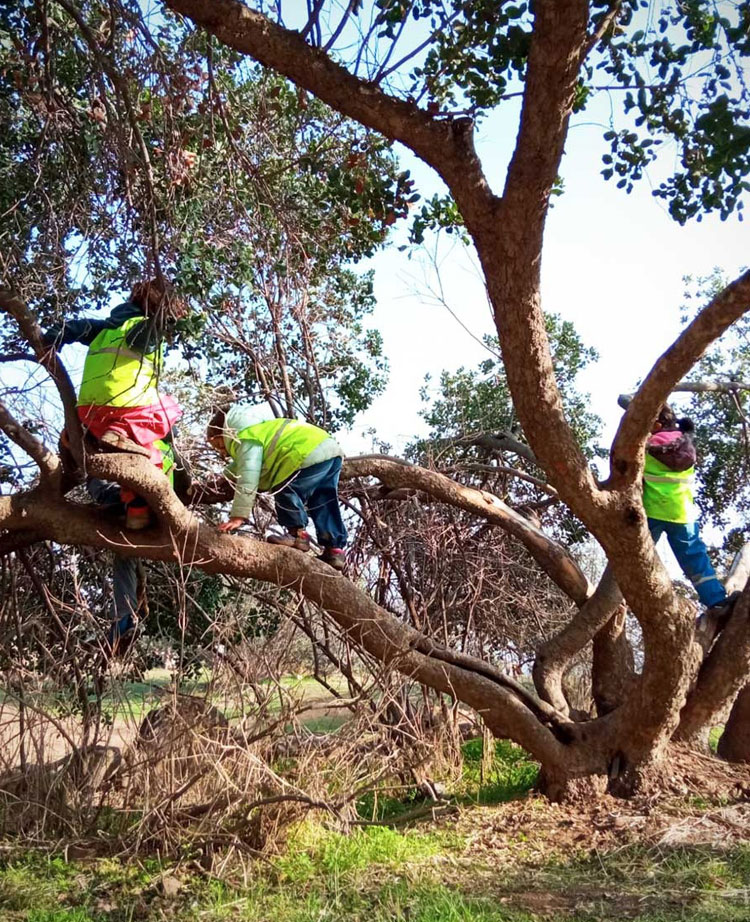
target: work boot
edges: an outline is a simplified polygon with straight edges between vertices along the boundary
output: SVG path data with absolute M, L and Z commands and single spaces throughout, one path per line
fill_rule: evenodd
M 319 559 L 326 563 L 334 569 L 340 572 L 344 570 L 346 566 L 346 555 L 343 549 L 337 548 L 325 547 Z
M 295 549 L 304 552 L 308 552 L 311 547 L 309 534 L 303 529 L 299 528 L 297 529 L 291 529 L 281 535 L 271 534 L 266 538 L 267 542 L 276 545 Z
M 716 638 L 726 625 L 730 617 L 736 602 L 743 593 L 738 589 L 719 603 L 706 609 L 697 619 L 695 631 L 695 638 L 702 648 L 706 656 Z
M 150 458 L 151 454 L 149 449 L 128 438 L 120 433 L 113 430 L 107 430 L 97 439 L 101 446 L 107 450 L 123 452 L 144 456 Z

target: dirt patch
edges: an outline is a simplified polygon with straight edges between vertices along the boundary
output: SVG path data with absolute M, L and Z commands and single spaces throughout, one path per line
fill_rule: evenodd
M 736 804 L 698 815 L 689 816 L 666 823 L 664 827 L 655 831 L 652 836 L 652 844 L 663 846 L 708 845 L 720 849 L 729 848 L 750 841 L 750 804 Z
M 491 854 L 494 865 L 515 868 L 519 862 L 532 866 L 540 866 L 555 858 L 565 858 L 583 850 L 608 850 L 618 846 L 641 840 L 653 817 L 648 813 L 639 812 L 630 805 L 606 795 L 589 806 L 552 804 L 540 796 L 531 796 L 524 800 L 481 809 L 473 809 L 462 813 L 456 825 L 456 831 L 464 837 L 467 844 L 465 855 L 469 857 Z
M 658 776 L 644 793 L 627 800 L 605 795 L 588 803 L 554 804 L 539 795 L 480 810 L 464 811 L 457 822 L 457 831 L 466 837 L 468 854 L 493 852 L 493 863 L 514 864 L 518 861 L 543 863 L 555 856 L 566 856 L 584 850 L 606 851 L 635 843 L 650 845 L 702 844 L 724 848 L 750 840 L 750 766 L 730 765 L 715 757 L 695 753 L 681 746 L 674 746 Z
M 27 764 L 43 765 L 48 762 L 53 762 L 69 754 L 81 738 L 81 725 L 79 720 L 67 717 L 58 718 L 41 710 L 27 711 L 23 724 L 18 706 L 4 702 L 0 707 L 0 773 L 17 770 L 22 763 L 21 752 L 22 726 L 23 728 L 24 756 Z M 103 725 L 96 741 L 100 745 L 123 749 L 135 740 L 137 729 L 137 721 L 118 718 L 107 725 Z
M 654 768 L 644 774 L 640 792 L 635 802 L 657 802 L 671 795 L 685 797 L 691 795 L 709 800 L 720 800 L 731 801 L 750 798 L 750 765 L 725 762 L 717 757 L 692 750 L 683 744 L 671 744 L 665 758 Z
M 649 913 L 677 919 L 708 901 L 714 908 L 748 896 L 746 888 L 724 877 L 711 878 L 710 865 L 715 859 L 729 876 L 724 859 L 734 847 L 750 843 L 750 767 L 730 764 L 674 746 L 663 770 L 660 784 L 653 784 L 647 792 L 626 801 L 607 795 L 587 803 L 553 804 L 538 794 L 492 807 L 474 807 L 462 810 L 458 818 L 439 822 L 441 826 L 452 828 L 466 843 L 461 855 L 441 865 L 441 879 L 465 894 L 478 894 L 541 919 L 638 919 Z

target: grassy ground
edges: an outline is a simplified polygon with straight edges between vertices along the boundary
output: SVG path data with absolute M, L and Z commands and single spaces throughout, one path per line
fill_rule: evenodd
M 102 697 L 102 707 L 105 717 L 112 722 L 137 724 L 153 708 L 157 707 L 172 688 L 172 673 L 165 669 L 150 669 L 139 682 L 126 678 L 112 679 Z M 203 670 L 191 680 L 182 682 L 178 691 L 182 694 L 205 697 L 230 719 L 241 716 L 242 708 L 233 689 L 222 693 L 211 688 L 211 676 L 207 670 Z M 302 705 L 319 705 L 322 711 L 334 696 L 310 676 L 285 676 L 278 683 L 290 698 Z M 58 717 L 80 714 L 80 705 L 72 695 L 59 692 L 53 696 L 45 691 L 26 694 L 29 703 Z M 341 725 L 345 717 L 316 714 L 307 719 L 303 717 L 301 722 L 314 732 L 329 732 Z M 17 705 L 17 698 L 6 695 L 0 689 L 0 703 L 13 710 Z M 348 690 L 345 680 L 332 678 L 329 683 L 345 696 Z M 278 713 L 282 704 L 273 694 L 268 708 L 271 714 Z
M 296 827 L 279 853 L 260 860 L 232 861 L 214 876 L 199 871 L 197 854 L 177 867 L 151 859 L 139 862 L 23 852 L 16 846 L 0 847 L 0 921 L 9 922 L 206 922 L 241 919 L 245 922 L 487 922 L 588 922 L 620 919 L 641 922 L 746 922 L 750 917 L 750 836 L 744 802 L 729 805 L 686 797 L 668 799 L 656 809 L 652 801 L 632 805 L 610 799 L 577 808 L 558 807 L 528 793 L 537 769 L 518 748 L 503 742 L 496 745 L 494 762 L 480 778 L 481 745 L 476 741 L 466 744 L 464 774 L 451 793 L 455 814 L 401 829 L 378 826 L 354 827 L 346 834 L 328 827 L 318 814 Z M 420 806 L 415 796 L 401 800 L 365 798 L 358 806 L 360 817 L 385 816 L 390 822 Z
M 172 682 L 172 674 L 164 669 L 153 669 L 148 671 L 140 682 L 126 680 L 113 682 L 103 699 L 103 705 L 114 718 L 139 720 L 152 708 L 157 706 Z M 279 683 L 294 700 L 307 704 L 320 701 L 322 706 L 334 697 L 311 676 L 284 676 Z M 238 714 L 238 704 L 234 691 L 230 690 L 225 695 L 217 692 L 209 695 L 210 702 L 225 713 L 230 719 Z M 182 694 L 205 696 L 210 689 L 210 674 L 204 670 L 190 682 L 183 683 L 179 689 Z M 274 713 L 280 710 L 281 704 L 272 698 L 269 712 Z M 346 692 L 346 685 L 343 679 L 337 682 L 333 679 L 331 684 L 340 686 L 339 690 Z M 325 726 L 326 732 L 331 727 Z
M 5 922 L 169 922 L 240 920 L 248 922 L 306 922 L 344 919 L 353 922 L 470 922 L 538 922 L 550 918 L 581 922 L 627 919 L 642 922 L 738 922 L 750 918 L 750 848 L 744 845 L 722 850 L 708 846 L 665 850 L 634 847 L 592 855 L 581 852 L 540 865 L 521 861 L 499 873 L 492 853 L 466 855 L 466 839 L 447 826 L 422 832 L 373 827 L 343 835 L 309 823 L 299 829 L 281 857 L 254 866 L 246 882 L 216 880 L 185 868 L 161 867 L 156 860 L 129 866 L 110 859 L 84 863 L 28 855 L 5 859 L 0 872 L 0 917 Z

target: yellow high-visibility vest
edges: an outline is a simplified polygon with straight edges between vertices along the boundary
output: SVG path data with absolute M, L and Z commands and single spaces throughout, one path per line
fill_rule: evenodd
M 158 379 L 163 357 L 163 346 L 145 355 L 129 347 L 126 341 L 126 334 L 136 325 L 143 322 L 143 317 L 134 317 L 127 320 L 118 328 L 104 330 L 96 336 L 89 348 L 84 366 L 82 383 L 78 395 L 78 406 L 100 406 L 129 407 L 149 406 L 159 402 Z
M 250 440 L 260 443 L 263 449 L 263 458 L 258 487 L 261 492 L 269 491 L 286 480 L 302 467 L 304 461 L 312 451 L 330 437 L 326 431 L 309 423 L 293 419 L 277 418 L 251 425 L 237 432 L 234 438 L 229 437 L 224 440 L 231 458 L 236 459 L 237 450 L 242 440 Z
M 695 521 L 698 517 L 693 495 L 695 467 L 679 472 L 675 472 L 646 452 L 643 480 L 643 502 L 647 516 L 658 520 L 684 524 Z

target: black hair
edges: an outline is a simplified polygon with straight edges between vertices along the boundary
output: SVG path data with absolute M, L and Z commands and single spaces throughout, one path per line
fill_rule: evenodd
M 673 409 L 668 404 L 664 404 L 661 408 L 656 421 L 661 425 L 663 429 L 672 430 L 679 428 L 678 421 Z

